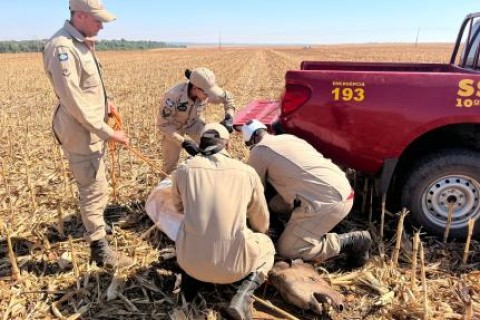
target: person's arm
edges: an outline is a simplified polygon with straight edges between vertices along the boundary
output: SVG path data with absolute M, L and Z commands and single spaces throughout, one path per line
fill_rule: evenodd
M 180 147 L 185 140 L 184 136 L 178 132 L 176 127 L 174 123 L 174 119 L 176 110 L 176 99 L 167 92 L 164 97 L 162 105 L 160 108 L 159 113 L 157 119 L 157 125 L 162 134 L 170 138 L 175 141 Z
M 218 99 L 210 99 L 211 102 L 215 103 L 219 103 L 223 104 L 225 113 L 224 118 L 220 123 L 225 126 L 230 133 L 233 132 L 233 121 L 235 113 L 236 108 L 235 107 L 234 99 L 232 95 L 232 94 L 225 90 L 224 91 L 224 95 L 221 97 L 216 98 Z
M 255 146 L 250 152 L 249 158 L 247 164 L 254 168 L 258 175 L 264 187 L 266 186 L 266 182 L 268 170 L 266 154 L 268 151 L 268 149 L 261 146 Z
M 172 198 L 173 204 L 177 212 L 181 214 L 184 214 L 184 207 L 179 188 L 179 183 L 178 183 L 184 173 L 180 165 L 177 170 L 171 175 L 172 183 Z
M 264 194 L 264 189 L 259 177 L 255 174 L 252 174 L 253 178 L 253 182 L 254 188 L 251 200 L 247 208 L 247 216 L 251 226 L 253 230 L 259 232 L 266 233 L 269 227 L 269 213 L 268 208 Z
M 83 91 L 80 87 L 80 78 L 82 70 L 79 57 L 69 47 L 57 47 L 54 51 L 54 57 L 49 60 L 47 70 L 50 74 L 57 95 L 62 104 L 73 117 L 89 131 L 99 136 L 102 140 L 106 140 L 115 136 L 114 131 L 105 121 L 104 117 L 104 113 L 98 114 L 92 114 L 90 111 L 91 107 L 88 101 L 85 100 Z M 100 85 L 100 79 L 98 79 Z
M 222 100 L 222 104 L 224 105 L 225 115 L 226 116 L 227 114 L 231 116 L 233 119 L 233 117 L 235 114 L 236 107 L 235 106 L 233 95 L 227 91 L 225 91 L 225 95 Z

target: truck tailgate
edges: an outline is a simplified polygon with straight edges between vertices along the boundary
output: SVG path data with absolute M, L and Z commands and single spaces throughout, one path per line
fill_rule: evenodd
M 252 119 L 256 119 L 260 121 L 265 124 L 269 128 L 271 128 L 272 124 L 276 121 L 280 113 L 280 101 L 264 100 L 255 100 L 245 105 L 241 110 L 237 112 L 234 118 L 234 127 L 236 130 L 240 130 L 244 123 Z

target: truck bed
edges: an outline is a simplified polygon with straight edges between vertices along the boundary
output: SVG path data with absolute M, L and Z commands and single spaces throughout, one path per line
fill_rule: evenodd
M 294 134 L 308 141 L 328 157 L 335 159 L 340 164 L 375 175 L 381 168 L 385 160 L 398 158 L 409 143 L 427 131 L 450 124 L 480 122 L 480 81 L 478 72 L 447 64 L 346 62 L 307 61 L 302 63 L 301 70 L 289 70 L 286 75 L 286 87 L 303 87 L 310 91 L 308 99 L 301 107 L 287 113 L 281 110 L 282 101 L 253 101 L 239 111 L 234 120 L 237 131 L 246 121 L 256 118 L 271 128 L 275 122 L 280 126 L 282 131 Z M 359 101 L 355 101 L 355 95 L 345 98 L 340 94 L 344 89 L 351 92 L 362 91 Z
M 336 61 L 304 61 L 301 65 L 301 70 L 310 71 L 330 70 L 341 71 L 375 71 L 382 72 L 380 71 L 391 72 L 441 72 L 450 73 L 455 72 L 470 73 L 471 71 L 467 69 L 462 69 L 457 66 L 448 64 L 426 63 L 390 63 L 358 62 Z

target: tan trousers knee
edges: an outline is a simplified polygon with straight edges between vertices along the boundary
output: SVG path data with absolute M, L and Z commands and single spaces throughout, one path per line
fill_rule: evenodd
M 338 235 L 333 233 L 327 233 L 336 225 L 345 218 L 352 208 L 353 202 L 352 200 L 331 204 L 327 204 L 315 209 L 310 205 L 303 202 L 301 206 L 293 211 L 292 215 L 288 222 L 284 231 L 277 242 L 277 248 L 280 255 L 287 258 L 296 259 L 300 258 L 306 261 L 312 261 L 321 262 L 339 254 L 340 250 L 340 245 Z
M 267 235 L 260 233 L 255 233 L 255 239 L 258 243 L 259 253 L 256 265 L 256 270 L 260 275 L 264 282 L 268 277 L 268 273 L 272 268 L 274 263 L 275 249 L 274 245 L 271 239 Z
M 104 153 L 90 156 L 69 155 L 68 158 L 71 170 L 76 181 L 79 193 L 79 203 L 81 218 L 86 231 L 85 239 L 90 242 L 104 238 L 106 235 L 105 229 L 104 212 L 109 199 L 109 191 L 106 173 L 106 167 L 104 161 Z

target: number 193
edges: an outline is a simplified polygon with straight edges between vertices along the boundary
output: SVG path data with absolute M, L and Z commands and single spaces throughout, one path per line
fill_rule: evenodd
M 351 101 L 360 102 L 364 100 L 365 98 L 365 92 L 363 88 L 357 88 L 353 89 L 349 87 L 341 88 L 338 87 L 334 89 L 333 88 L 332 93 L 334 101 Z

